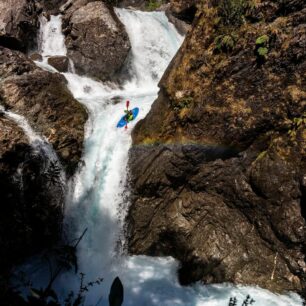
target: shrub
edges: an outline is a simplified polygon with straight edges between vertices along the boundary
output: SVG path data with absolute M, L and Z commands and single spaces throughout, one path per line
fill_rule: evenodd
M 12 301 L 17 301 L 19 306 L 84 306 L 86 294 L 91 288 L 102 283 L 103 279 L 101 278 L 85 283 L 85 273 L 79 273 L 80 281 L 79 289 L 77 293 L 71 291 L 62 304 L 56 292 L 53 288 L 53 285 L 57 278 L 65 271 L 69 271 L 74 269 L 76 274 L 78 269 L 76 251 L 78 245 L 84 236 L 87 230 L 87 228 L 74 245 L 66 245 L 55 247 L 44 255 L 43 257 L 47 262 L 49 267 L 50 277 L 48 285 L 44 288 L 37 289 L 33 287 L 31 281 L 26 280 L 25 274 L 21 273 L 20 278 L 23 287 L 29 288 L 30 293 L 25 299 L 18 290 L 18 288 L 11 289 L 4 301 L 13 305 L 17 305 Z M 109 295 L 109 306 L 122 306 L 124 293 L 123 286 L 118 276 L 116 277 L 112 284 Z M 98 305 L 101 299 L 95 304 Z
M 257 38 L 255 43 L 256 45 L 256 54 L 260 60 L 266 60 L 268 55 L 269 49 L 269 36 L 267 35 L 263 35 Z
M 218 5 L 219 9 L 219 13 L 222 19 L 223 24 L 229 26 L 238 26 L 244 23 L 244 15 L 246 11 L 249 6 L 249 1 L 247 0 L 220 0 Z
M 146 5 L 146 9 L 150 11 L 154 11 L 155 10 L 161 6 L 162 2 L 157 0 L 149 0 L 149 1 Z
M 232 50 L 233 50 L 237 40 L 237 37 L 234 35 L 220 35 L 218 36 L 217 36 L 214 42 L 215 46 L 215 50 L 219 51 L 219 52 L 223 51 L 224 52 L 228 52 Z

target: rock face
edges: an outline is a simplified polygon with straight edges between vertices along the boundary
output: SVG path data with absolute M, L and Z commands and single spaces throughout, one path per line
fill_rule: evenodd
M 66 169 L 68 174 L 72 174 L 76 167 L 82 153 L 82 149 L 84 133 L 84 126 L 87 119 L 87 113 L 83 106 L 76 101 L 66 87 L 66 80 L 62 75 L 41 70 L 30 60 L 26 58 L 23 54 L 9 50 L 4 48 L 0 48 L 0 75 L 2 82 L 0 87 L 1 93 L 1 104 L 10 110 L 26 117 L 33 129 L 47 138 L 54 148 Z
M 102 80 L 108 80 L 117 72 L 121 69 L 130 50 L 130 44 L 129 39 L 124 27 L 115 14 L 112 8 L 99 1 L 89 2 L 91 1 L 77 1 L 71 6 L 67 5 L 64 21 L 64 32 L 66 36 L 66 43 L 68 51 L 68 57 L 72 59 L 75 65 L 76 73 L 83 74 Z
M 37 32 L 39 27 L 37 9 L 34 1 L 30 0 L 0 0 L 0 46 L 2 46 L 22 51 L 26 51 L 35 47 L 36 43 Z
M 37 0 L 35 1 L 39 4 L 37 6 L 41 7 L 45 13 L 53 15 L 57 15 L 61 12 L 59 10 L 62 5 L 64 5 L 67 0 Z
M 306 279 L 305 251 L 306 247 L 306 154 L 306 44 L 306 5 L 304 1 L 257 1 L 255 7 L 246 2 L 240 7 L 231 6 L 231 1 L 215 1 L 205 0 L 200 7 L 191 31 L 160 83 L 161 91 L 148 116 L 137 125 L 133 132 L 134 145 L 130 155 L 131 183 L 133 188 L 132 203 L 128 217 L 129 235 L 129 249 L 132 254 L 171 255 L 181 261 L 179 276 L 182 285 L 200 280 L 205 283 L 228 282 L 257 285 L 275 291 L 295 290 L 305 295 Z
M 65 198 L 65 186 L 61 173 L 62 165 L 69 177 L 73 173 L 81 157 L 84 134 L 84 126 L 87 119 L 86 110 L 75 100 L 67 89 L 64 77 L 57 73 L 52 73 L 44 71 L 39 68 L 21 52 L 0 47 L 0 106 L 9 111 L 24 116 L 34 131 L 43 139 L 47 139 L 57 153 L 60 163 L 54 156 L 50 147 L 47 142 L 30 142 L 29 136 L 5 113 L 0 111 L 0 193 L 1 197 L 0 216 L 0 293 L 8 279 L 7 274 L 12 265 L 37 251 L 53 244 L 60 238 L 63 218 L 63 206 Z
M 52 66 L 60 72 L 66 72 L 68 71 L 69 63 L 69 59 L 65 56 L 53 56 L 48 58 L 48 64 Z
M 1 197 L 0 214 L 0 282 L 1 286 L 0 293 L 3 288 L 2 284 L 12 264 L 17 262 L 25 257 L 57 242 L 60 237 L 63 217 L 63 208 L 64 190 L 61 182 L 52 173 L 45 156 L 31 146 L 27 138 L 22 130 L 15 123 L 4 116 L 0 116 L 0 193 Z M 52 175 L 52 180 L 47 178 Z
M 34 53 L 30 55 L 29 58 L 33 61 L 42 61 L 43 59 L 42 55 L 37 53 Z
M 199 0 L 171 0 L 170 3 L 170 10 L 173 15 L 178 18 L 185 21 L 185 22 L 190 23 L 192 22 L 195 16 L 197 9 L 197 4 L 201 3 L 200 2 Z

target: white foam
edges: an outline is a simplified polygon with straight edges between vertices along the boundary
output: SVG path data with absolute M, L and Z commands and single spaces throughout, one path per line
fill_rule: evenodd
M 134 125 L 149 112 L 151 105 L 156 98 L 158 89 L 157 84 L 167 66 L 175 54 L 183 39 L 168 21 L 164 13 L 160 12 L 149 13 L 117 9 L 117 14 L 125 25 L 131 41 L 132 51 L 129 70 L 131 78 L 121 89 L 113 85 L 100 83 L 85 77 L 81 77 L 71 73 L 64 74 L 68 81 L 68 86 L 76 98 L 88 108 L 90 117 L 86 127 L 86 135 L 83 158 L 85 163 L 73 180 L 73 189 L 66 207 L 66 223 L 71 239 L 79 236 L 85 228 L 89 229 L 78 248 L 79 270 L 85 273 L 87 280 L 93 280 L 100 276 L 104 277 L 103 285 L 92 289 L 86 296 L 86 305 L 95 304 L 102 295 L 101 305 L 108 305 L 107 294 L 112 281 L 117 274 L 123 282 L 125 293 L 125 306 L 174 306 L 178 305 L 191 306 L 227 306 L 230 296 L 236 296 L 240 303 L 248 293 L 256 300 L 256 306 L 297 306 L 302 304 L 298 295 L 292 294 L 279 296 L 268 291 L 252 287 L 242 287 L 225 284 L 212 286 L 203 286 L 199 284 L 191 287 L 181 287 L 178 283 L 176 273 L 178 264 L 173 258 L 154 258 L 143 256 L 128 256 L 119 250 L 122 237 L 123 218 L 129 206 L 125 201 L 128 152 L 131 145 L 130 133 Z M 131 107 L 140 107 L 140 116 L 129 125 L 128 130 L 116 129 L 116 124 L 122 115 L 127 99 L 131 101 Z M 78 290 L 79 286 L 78 278 L 72 273 L 66 273 L 57 281 L 56 288 L 64 298 L 71 289 Z M 45 46 L 51 45 L 51 41 L 55 40 L 53 46 L 59 46 L 57 50 L 46 46 L 44 50 L 50 50 L 54 53 L 63 53 L 61 32 L 55 37 L 49 34 L 49 25 L 42 28 L 43 37 L 46 37 Z M 41 285 L 46 274 L 36 272 L 34 275 Z M 111 98 L 120 97 L 117 105 Z
M 62 19 L 61 14 L 57 16 L 51 16 L 49 22 L 43 15 L 40 20 L 40 47 L 42 56 L 66 56 L 67 50 L 65 45 L 64 36 L 62 33 Z

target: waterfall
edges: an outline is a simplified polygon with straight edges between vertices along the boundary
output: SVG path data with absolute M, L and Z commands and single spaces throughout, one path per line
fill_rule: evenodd
M 55 165 L 60 166 L 60 175 L 59 179 L 64 192 L 66 181 L 66 176 L 56 153 L 45 137 L 42 137 L 35 132 L 31 127 L 26 118 L 21 115 L 5 110 L 3 106 L 0 105 L 0 110 L 5 116 L 9 118 L 13 121 L 23 130 L 31 145 L 33 150 L 33 153 L 42 156 L 44 160 L 44 171 L 48 171 L 49 168 Z M 18 170 L 22 173 L 22 168 Z
M 301 306 L 301 300 L 296 294 L 278 295 L 259 288 L 238 286 L 228 284 L 204 286 L 199 284 L 189 287 L 181 287 L 178 283 L 176 273 L 179 264 L 172 258 L 154 258 L 143 256 L 130 256 L 122 252 L 122 239 L 123 217 L 128 208 L 125 186 L 127 170 L 128 151 L 131 145 L 130 134 L 135 122 L 130 123 L 127 131 L 115 127 L 125 108 L 125 100 L 131 100 L 131 106 L 140 108 L 139 120 L 146 115 L 157 96 L 159 79 L 181 44 L 183 39 L 169 22 L 163 12 L 141 12 L 122 9 L 117 9 L 116 13 L 124 24 L 131 40 L 132 51 L 128 67 L 130 78 L 121 89 L 114 85 L 100 83 L 86 77 L 82 77 L 72 73 L 65 73 L 69 88 L 75 97 L 86 106 L 89 112 L 83 158 L 85 166 L 80 169 L 72 183 L 72 191 L 67 201 L 65 222 L 69 237 L 73 239 L 79 237 L 84 229 L 89 228 L 78 248 L 79 270 L 85 273 L 86 281 L 94 280 L 98 277 L 104 277 L 103 285 L 92 288 L 86 297 L 86 305 L 95 305 L 102 295 L 101 305 L 108 305 L 107 295 L 111 283 L 115 276 L 119 276 L 123 283 L 125 292 L 124 306 L 202 306 L 227 306 L 230 296 L 236 296 L 240 305 L 247 294 L 251 294 L 258 306 Z M 43 56 L 66 54 L 62 44 L 63 36 L 59 30 L 60 17 L 51 16 L 50 22 L 42 24 L 42 52 Z M 79 279 L 73 272 L 63 274 L 56 284 L 56 290 L 64 297 L 72 290 L 78 291 Z M 37 282 L 37 287 L 41 287 L 46 274 L 35 271 L 32 279 Z
M 60 15 L 56 16 L 50 16 L 50 21 L 48 21 L 43 15 L 40 19 L 40 35 L 39 44 L 41 53 L 43 57 L 54 56 L 66 56 L 67 52 L 65 45 L 64 37 L 62 34 L 62 19 Z

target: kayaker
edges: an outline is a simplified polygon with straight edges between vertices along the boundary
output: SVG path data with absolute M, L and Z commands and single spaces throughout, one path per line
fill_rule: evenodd
M 127 109 L 124 111 L 126 115 L 125 118 L 125 119 L 127 123 L 131 122 L 134 118 L 133 117 L 133 113 L 130 109 L 129 111 L 129 107 L 130 101 L 126 101 L 126 105 Z

